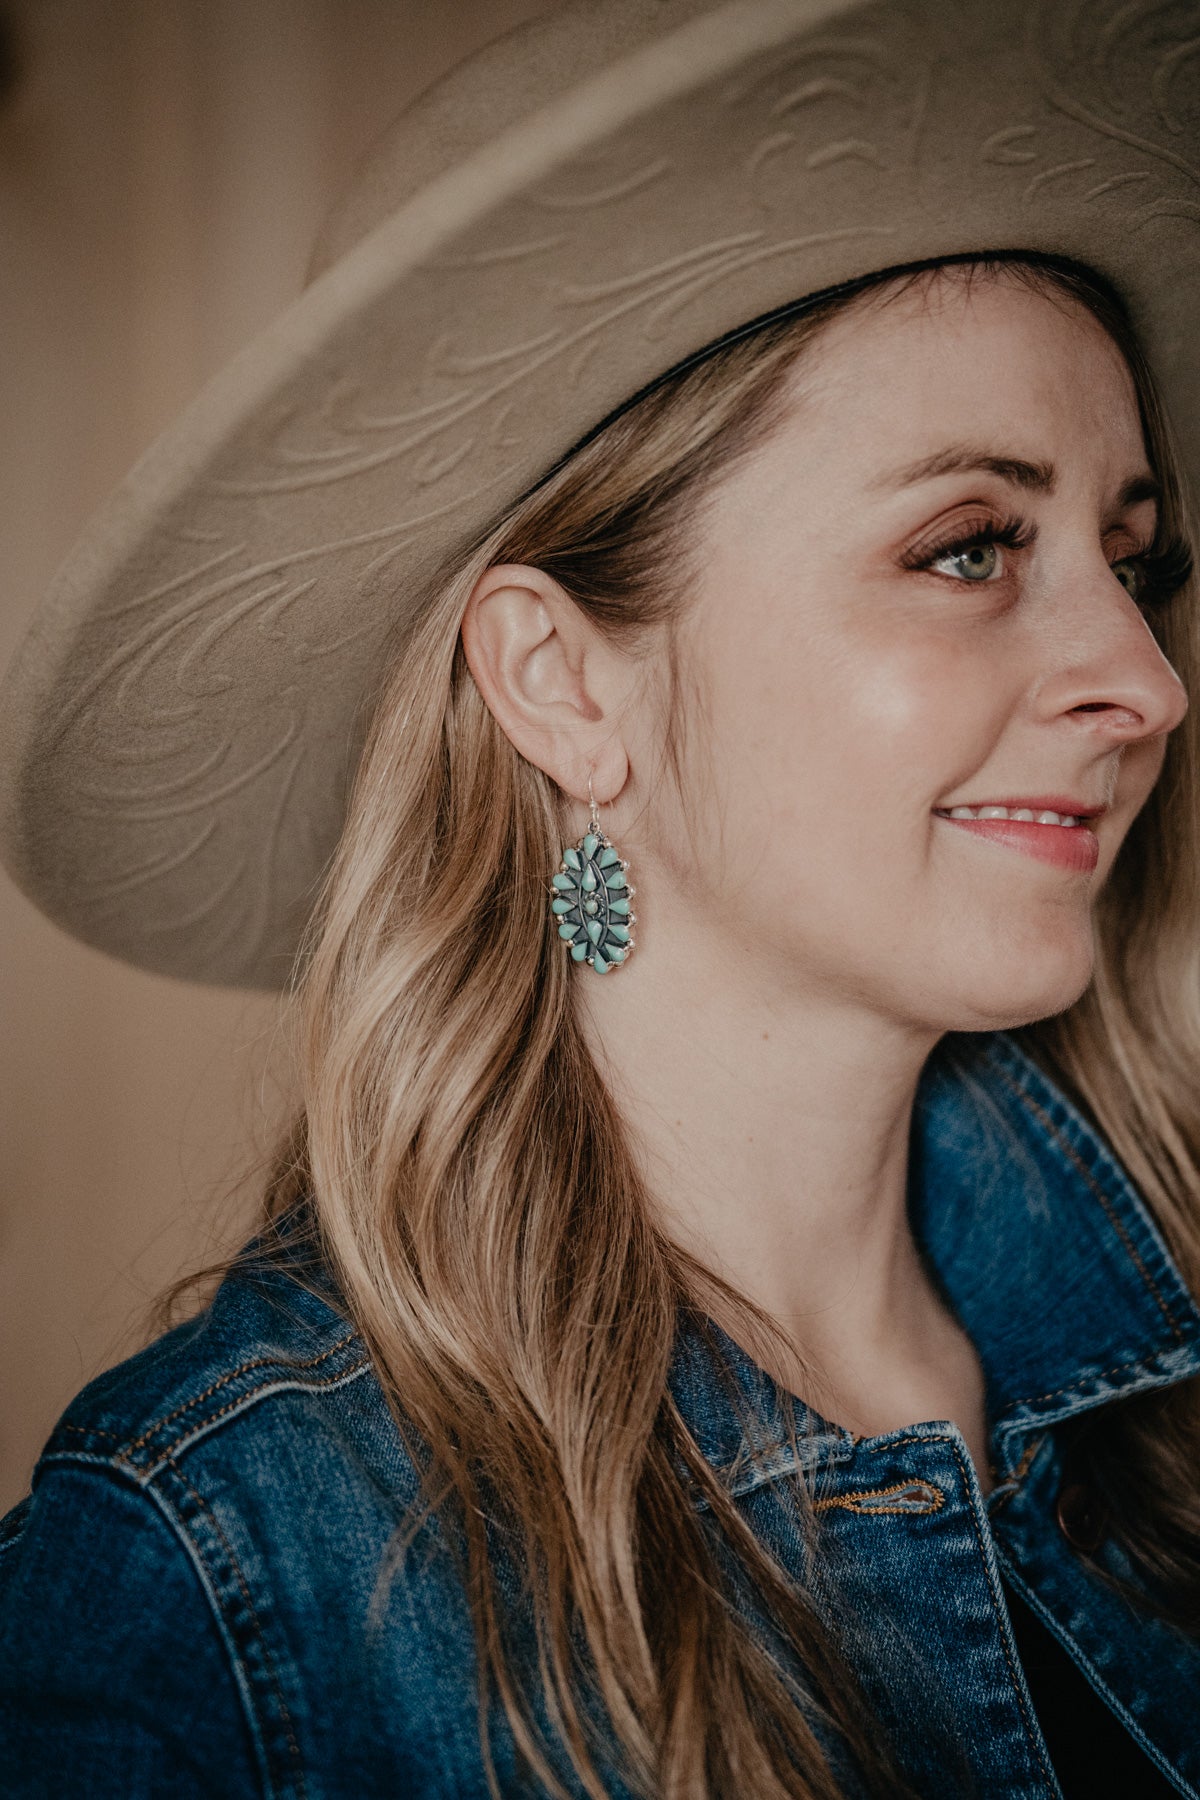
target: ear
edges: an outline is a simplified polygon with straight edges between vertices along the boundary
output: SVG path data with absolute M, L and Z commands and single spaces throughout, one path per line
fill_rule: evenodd
M 482 698 L 518 752 L 551 777 L 566 794 L 586 803 L 589 777 L 597 804 L 609 803 L 623 789 L 629 774 L 629 757 L 617 720 L 632 688 L 633 666 L 619 655 L 558 583 L 542 571 L 524 564 L 491 565 L 475 584 L 460 627 L 466 660 Z

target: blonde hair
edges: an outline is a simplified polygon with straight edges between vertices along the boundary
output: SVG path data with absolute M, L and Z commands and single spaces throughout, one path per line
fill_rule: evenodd
M 605 1795 L 582 1688 L 597 1690 L 633 1791 L 679 1799 L 839 1795 L 827 1743 L 840 1736 L 875 1795 L 905 1793 L 848 1667 L 812 1603 L 755 1538 L 674 1408 L 667 1376 L 682 1313 L 703 1329 L 705 1293 L 716 1289 L 755 1326 L 770 1322 L 692 1263 L 664 1236 L 572 1007 L 571 972 L 546 921 L 548 876 L 557 865 L 567 819 L 552 782 L 515 753 L 473 686 L 457 633 L 476 579 L 493 562 L 533 563 L 554 576 L 601 628 L 619 638 L 656 631 L 668 645 L 691 519 L 707 488 L 776 418 L 783 375 L 852 296 L 769 322 L 660 384 L 604 426 L 458 558 L 413 611 L 378 697 L 340 842 L 310 934 L 297 990 L 304 1101 L 266 1192 L 263 1232 L 302 1216 L 368 1346 L 398 1425 L 426 1474 L 423 1507 L 440 1509 L 461 1534 L 482 1686 L 499 1694 L 521 1753 L 550 1794 L 566 1793 L 552 1766 L 561 1749 L 588 1795 Z M 1200 927 L 1196 711 L 1169 741 L 1166 767 L 1096 908 L 1096 980 L 1074 1008 L 1021 1033 L 1029 1049 L 1090 1113 L 1141 1187 L 1192 1281 L 1200 1274 Z M 1200 1524 L 1188 1481 L 1200 1452 L 1194 1383 L 1115 1407 L 1112 1428 L 1085 1445 L 1134 1560 L 1195 1624 Z M 1163 530 L 1182 530 L 1178 469 L 1147 370 L 1117 303 L 1088 273 L 1040 259 L 962 258 L 963 276 L 998 271 L 1089 307 L 1126 351 L 1143 409 L 1149 452 L 1166 489 Z M 557 1746 L 540 1737 L 489 1558 L 485 1519 L 502 1519 L 529 1572 L 537 1642 L 535 1677 Z M 750 1629 L 714 1555 L 714 1532 L 732 1548 L 785 1653 L 774 1656 Z M 1162 647 L 1186 680 L 1198 663 L 1187 586 L 1159 615 Z M 878 280 L 880 299 L 937 270 Z M 797 1479 L 801 1513 L 815 1537 L 814 1511 Z M 394 1545 L 393 1573 L 419 1520 Z

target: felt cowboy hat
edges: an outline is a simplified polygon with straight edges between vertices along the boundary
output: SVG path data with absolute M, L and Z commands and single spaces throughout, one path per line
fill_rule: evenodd
M 217 378 L 151 448 L 91 524 L 37 615 L 0 691 L 0 848 L 15 879 L 44 911 L 82 939 L 146 968 L 233 985 L 282 984 L 339 829 L 380 651 L 432 571 L 634 392 L 749 321 L 876 270 L 959 253 L 1008 249 L 1065 255 L 1097 269 L 1123 294 L 1163 388 L 1193 485 L 1200 486 L 1200 0 L 733 0 L 569 0 L 461 64 L 411 106 L 369 157 L 321 233 L 306 292 Z

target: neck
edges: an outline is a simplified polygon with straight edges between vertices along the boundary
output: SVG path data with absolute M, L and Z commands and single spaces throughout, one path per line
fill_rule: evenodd
M 745 1328 L 714 1303 L 713 1315 L 775 1374 L 841 1423 L 872 1429 L 868 1414 L 880 1399 L 879 1371 L 944 1353 L 948 1318 L 923 1269 L 908 1222 L 907 1180 L 910 1121 L 917 1080 L 937 1035 L 903 1027 L 819 987 L 786 993 L 778 969 L 754 972 L 735 955 L 715 964 L 675 932 L 671 944 L 599 980 L 583 970 L 577 993 L 590 1042 L 626 1122 L 659 1222 L 672 1240 L 767 1314 L 795 1343 L 794 1363 L 745 1340 Z

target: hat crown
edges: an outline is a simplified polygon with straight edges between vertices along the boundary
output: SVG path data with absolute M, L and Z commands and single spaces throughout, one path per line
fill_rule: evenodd
M 716 10 L 712 0 L 561 0 L 560 4 L 481 46 L 412 99 L 358 160 L 349 183 L 331 204 L 318 230 L 307 269 L 306 283 L 317 278 L 424 188 L 486 146 L 499 135 L 619 59 L 700 14 Z M 807 0 L 793 0 L 798 17 L 806 10 Z

